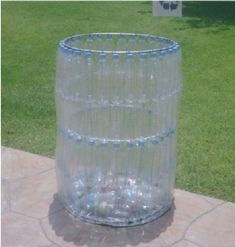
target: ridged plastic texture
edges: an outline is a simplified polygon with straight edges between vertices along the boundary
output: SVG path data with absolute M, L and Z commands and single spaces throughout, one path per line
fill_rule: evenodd
M 171 207 L 173 197 L 172 192 L 174 185 L 176 162 L 176 131 L 178 102 L 181 83 L 181 56 L 180 47 L 175 41 L 152 35 L 126 34 L 106 34 L 94 33 L 69 37 L 59 43 L 57 58 L 56 98 L 58 131 L 56 157 L 59 194 L 64 203 L 66 209 L 74 216 L 89 222 L 114 226 L 129 226 L 145 223 L 158 217 Z

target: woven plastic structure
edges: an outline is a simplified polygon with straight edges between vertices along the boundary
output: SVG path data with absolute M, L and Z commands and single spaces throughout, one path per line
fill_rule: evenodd
M 181 72 L 180 67 L 181 57 L 180 46 L 175 42 L 166 38 L 150 35 L 106 33 L 94 33 L 73 36 L 65 39 L 59 43 L 57 59 L 56 97 L 58 126 L 56 155 L 58 188 L 60 197 L 68 211 L 74 216 L 89 222 L 117 226 L 130 226 L 148 222 L 158 217 L 168 210 L 172 206 L 176 159 L 176 132 L 178 100 L 181 83 Z

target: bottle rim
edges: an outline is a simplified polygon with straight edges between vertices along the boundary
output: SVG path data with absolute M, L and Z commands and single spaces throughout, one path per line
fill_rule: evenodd
M 168 38 L 163 37 L 155 35 L 146 34 L 126 33 L 88 33 L 84 34 L 79 34 L 67 37 L 61 41 L 60 40 L 59 46 L 63 49 L 69 52 L 82 53 L 88 54 L 92 53 L 113 54 L 138 54 L 153 53 L 155 54 L 163 52 L 168 52 L 170 53 L 178 50 L 180 47 L 178 43 Z M 115 36 L 120 38 L 118 39 L 123 39 L 128 38 L 132 40 L 135 38 L 140 38 L 138 39 L 142 40 L 151 39 L 149 40 L 154 41 L 165 45 L 161 48 L 148 49 L 120 50 L 111 50 L 84 48 L 82 48 L 78 46 L 74 46 L 71 42 L 78 40 L 76 41 L 82 40 L 86 36 L 88 40 L 92 41 L 94 37 L 98 39 L 102 39 L 104 37 L 108 40 L 112 39 Z

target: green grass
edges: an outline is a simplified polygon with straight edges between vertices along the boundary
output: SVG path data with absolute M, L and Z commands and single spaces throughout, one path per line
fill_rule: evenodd
M 213 196 L 235 202 L 235 76 L 235 3 L 231 2 L 184 2 L 184 18 L 164 17 L 153 17 L 151 11 L 152 5 L 148 2 L 2 2 L 2 144 L 8 146 L 53 157 L 54 155 L 56 126 L 54 96 L 55 59 L 56 49 L 58 41 L 72 34 L 92 32 L 134 32 L 159 34 L 173 39 L 181 43 L 183 54 L 183 63 L 184 83 L 182 95 L 178 137 L 178 161 L 176 185 L 180 188 Z

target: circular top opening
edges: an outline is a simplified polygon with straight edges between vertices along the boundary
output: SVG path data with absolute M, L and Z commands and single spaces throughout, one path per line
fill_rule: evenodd
M 161 37 L 154 35 L 145 34 L 125 33 L 91 33 L 89 34 L 84 34 L 71 36 L 66 38 L 60 42 L 60 47 L 67 50 L 77 52 L 81 52 L 104 53 L 112 53 L 127 54 L 132 57 L 132 53 L 139 53 L 144 54 L 149 52 L 172 51 L 176 50 L 180 47 L 176 42 L 167 38 Z

